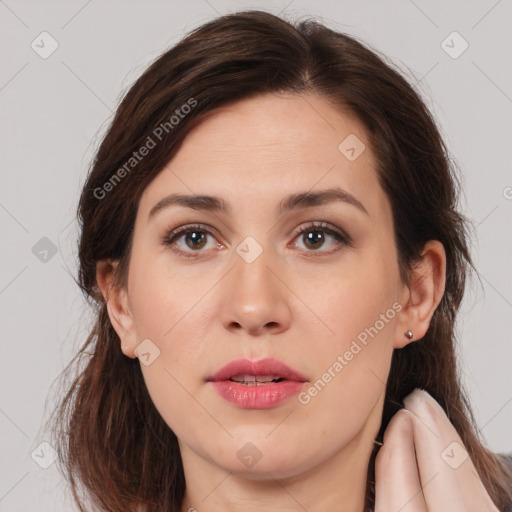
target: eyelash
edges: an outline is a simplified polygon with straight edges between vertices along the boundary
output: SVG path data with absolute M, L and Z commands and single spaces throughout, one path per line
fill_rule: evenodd
M 351 247 L 352 241 L 351 237 L 345 233 L 336 230 L 330 227 L 324 221 L 312 221 L 301 227 L 293 236 L 294 240 L 303 234 L 312 231 L 320 231 L 326 233 L 334 238 L 338 243 L 338 247 L 329 251 L 314 250 L 306 251 L 310 253 L 321 253 L 324 255 L 330 255 L 340 250 L 341 246 Z M 200 224 L 192 224 L 179 227 L 162 238 L 162 243 L 170 247 L 179 254 L 187 258 L 197 258 L 202 251 L 185 251 L 173 247 L 175 240 L 186 234 L 193 232 L 201 232 L 214 236 L 213 230 L 204 225 Z

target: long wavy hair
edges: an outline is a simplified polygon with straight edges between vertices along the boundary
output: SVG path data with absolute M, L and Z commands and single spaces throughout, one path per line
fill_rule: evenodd
M 372 511 L 375 503 L 375 457 L 389 420 L 402 405 L 402 399 L 416 388 L 423 388 L 439 402 L 462 439 L 490 497 L 500 510 L 512 505 L 512 474 L 501 458 L 484 447 L 462 383 L 456 357 L 455 321 L 468 278 L 474 269 L 469 250 L 469 222 L 458 210 L 460 184 L 454 163 L 429 112 L 418 93 L 391 62 L 355 38 L 336 31 L 311 18 L 290 22 L 263 11 L 246 11 L 222 16 L 197 28 L 155 60 L 125 94 L 95 156 L 82 191 L 78 209 L 80 227 L 78 283 L 95 312 L 95 324 L 85 342 L 60 377 L 67 376 L 66 388 L 50 419 L 60 468 L 70 483 L 74 499 L 82 512 L 89 502 L 102 511 L 180 511 L 186 486 L 177 438 L 154 407 L 145 385 L 138 360 L 124 356 L 96 281 L 96 264 L 101 260 L 120 260 L 114 279 L 121 285 L 126 283 L 135 217 L 142 192 L 176 153 L 185 137 L 211 110 L 259 94 L 285 92 L 319 94 L 334 107 L 353 113 L 364 125 L 377 163 L 378 179 L 391 203 L 400 274 L 405 284 L 425 242 L 435 239 L 443 243 L 447 260 L 445 293 L 423 338 L 393 353 L 380 430 L 369 462 L 365 510 Z M 142 159 L 130 160 L 143 145 L 149 147 L 148 136 L 156 143 Z

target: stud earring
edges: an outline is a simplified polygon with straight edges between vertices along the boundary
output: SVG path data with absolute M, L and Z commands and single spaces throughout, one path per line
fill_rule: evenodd
M 412 340 L 413 336 L 413 332 L 410 330 L 409 330 L 405 332 L 404 335 L 406 337 L 410 340 Z

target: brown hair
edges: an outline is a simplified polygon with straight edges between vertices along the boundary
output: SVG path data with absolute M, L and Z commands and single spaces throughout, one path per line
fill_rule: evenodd
M 459 377 L 455 351 L 455 318 L 463 296 L 467 277 L 473 267 L 468 248 L 467 220 L 456 210 L 459 186 L 454 166 L 435 123 L 417 92 L 387 60 L 354 38 L 332 30 L 312 19 L 291 23 L 260 10 L 225 15 L 199 27 L 156 60 L 133 85 L 123 99 L 97 153 L 82 192 L 78 210 L 81 232 L 79 247 L 79 285 L 96 310 L 96 322 L 91 333 L 66 370 L 76 369 L 76 374 L 55 413 L 56 446 L 75 499 L 82 512 L 86 497 L 101 510 L 112 512 L 133 510 L 180 511 L 185 489 L 185 482 L 177 439 L 154 407 L 143 380 L 139 361 L 122 355 L 119 339 L 110 322 L 104 300 L 96 285 L 96 263 L 101 260 L 120 260 L 117 277 L 119 285 L 126 281 L 134 222 L 141 193 L 171 159 L 188 133 L 212 110 L 252 95 L 281 92 L 318 93 L 335 107 L 351 111 L 364 124 L 378 165 L 378 178 L 391 203 L 400 270 L 403 281 L 408 282 L 411 268 L 427 240 L 439 240 L 445 248 L 447 260 L 445 293 L 423 339 L 394 352 L 387 387 L 381 427 L 377 440 L 381 442 L 384 430 L 405 396 L 417 387 L 425 389 L 439 402 L 461 437 L 493 502 L 501 509 L 512 505 L 511 474 L 497 456 L 484 447 Z M 368 467 L 366 510 L 373 510 L 376 445 Z M 143 158 L 126 166 L 135 151 L 147 143 L 149 136 L 157 143 Z

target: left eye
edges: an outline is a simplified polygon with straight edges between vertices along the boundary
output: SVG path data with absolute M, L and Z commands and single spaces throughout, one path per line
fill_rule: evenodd
M 330 250 L 321 251 L 329 254 L 335 251 L 342 245 L 349 246 L 351 241 L 348 236 L 331 228 L 324 223 L 313 223 L 301 228 L 296 237 L 302 235 L 301 239 L 304 241 L 304 245 L 308 248 L 317 249 L 325 244 L 325 240 L 329 238 L 334 239 L 334 249 Z M 315 250 L 307 252 L 319 252 Z
M 341 245 L 350 246 L 351 240 L 349 236 L 330 227 L 322 222 L 305 225 L 294 234 L 294 240 L 299 238 L 302 234 L 302 240 L 306 248 L 306 252 L 314 252 L 331 253 L 337 250 Z M 178 228 L 166 236 L 163 241 L 164 244 L 171 247 L 180 254 L 186 257 L 196 257 L 208 245 L 208 236 L 214 237 L 212 231 L 204 226 L 200 225 L 191 225 Z M 325 241 L 330 238 L 333 239 L 334 249 L 327 251 L 316 250 L 325 245 Z M 221 245 L 217 242 L 211 244 L 212 248 Z M 186 246 L 189 250 L 183 249 L 183 241 Z

